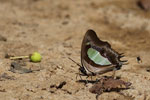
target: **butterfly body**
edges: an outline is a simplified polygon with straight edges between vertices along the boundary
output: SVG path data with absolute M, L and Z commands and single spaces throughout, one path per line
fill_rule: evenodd
M 120 61 L 120 59 L 122 56 L 111 48 L 111 46 L 108 42 L 102 41 L 97 37 L 96 33 L 92 30 L 88 30 L 86 33 L 82 42 L 81 51 L 81 60 L 82 68 L 78 69 L 85 75 L 93 75 L 105 73 L 109 71 L 112 71 L 114 68 L 119 69 L 120 69 L 123 64 L 124 61 Z

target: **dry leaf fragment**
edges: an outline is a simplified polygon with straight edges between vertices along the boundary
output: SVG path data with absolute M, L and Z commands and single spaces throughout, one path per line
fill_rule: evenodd
M 105 78 L 101 78 L 98 83 L 95 84 L 88 90 L 92 93 L 97 94 L 96 98 L 98 98 L 98 96 L 104 92 L 116 91 L 125 90 L 123 89 L 128 89 L 131 84 L 130 82 L 126 82 L 122 80 L 118 79 L 115 79 L 111 77 L 103 77 Z

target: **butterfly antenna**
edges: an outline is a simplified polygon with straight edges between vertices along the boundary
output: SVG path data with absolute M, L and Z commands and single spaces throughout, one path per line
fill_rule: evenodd
M 81 65 L 69 57 L 67 58 L 76 64 L 80 67 L 83 67 Z

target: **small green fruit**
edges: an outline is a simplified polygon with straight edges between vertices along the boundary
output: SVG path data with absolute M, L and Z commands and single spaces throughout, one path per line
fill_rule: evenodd
M 35 52 L 30 56 L 30 60 L 33 62 L 40 62 L 42 58 L 40 54 L 41 53 Z

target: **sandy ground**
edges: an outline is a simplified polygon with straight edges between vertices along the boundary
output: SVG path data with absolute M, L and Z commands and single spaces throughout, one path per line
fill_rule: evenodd
M 1 35 L 7 38 L 7 41 L 0 40 L 0 75 L 6 74 L 14 79 L 0 79 L 0 100 L 95 100 L 96 95 L 89 92 L 88 90 L 92 84 L 86 84 L 89 86 L 85 86 L 84 83 L 80 83 L 76 82 L 76 73 L 78 73 L 78 66 L 69 60 L 68 57 L 70 57 L 79 63 L 80 63 L 80 54 L 81 44 L 83 37 L 85 33 L 88 29 L 94 29 L 97 33 L 100 39 L 108 41 L 116 51 L 125 53 L 126 57 L 122 59 L 128 60 L 129 64 L 122 67 L 122 69 L 117 71 L 116 75 L 121 77 L 122 80 L 127 81 L 133 83 L 130 89 L 118 92 L 103 93 L 103 94 L 99 96 L 98 100 L 150 100 L 150 50 L 150 19 L 150 12 L 146 12 L 140 9 L 136 4 L 137 0 L 0 0 L 0 35 Z M 16 73 L 9 71 L 11 62 L 11 60 L 5 58 L 6 53 L 17 56 L 28 55 L 35 51 L 40 52 L 43 58 L 41 63 L 33 63 L 26 61 L 27 66 L 25 67 L 28 68 L 35 69 L 42 68 L 42 70 L 31 73 L 22 74 Z M 65 85 L 60 89 L 52 88 L 53 84 L 58 86 L 62 81 L 66 81 L 66 85 Z M 136 56 L 140 56 L 143 62 L 139 64 L 136 60 Z M 99 77 L 112 75 L 112 72 L 104 74 L 99 76 Z M 81 77 L 84 79 L 87 77 Z

